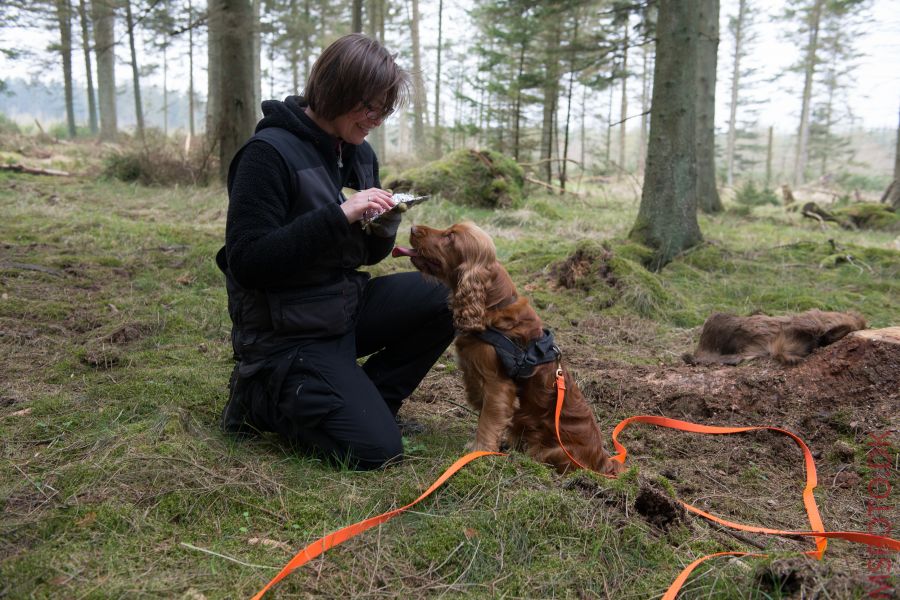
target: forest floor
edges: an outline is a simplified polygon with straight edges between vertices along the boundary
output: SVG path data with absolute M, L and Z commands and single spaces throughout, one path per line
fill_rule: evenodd
M 372 473 L 343 472 L 291 451 L 271 437 L 235 442 L 217 431 L 232 362 L 223 282 L 213 259 L 224 235 L 225 194 L 220 187 L 145 187 L 97 178 L 84 147 L 66 163 L 77 175 L 61 178 L 0 172 L 0 597 L 133 597 L 236 598 L 255 594 L 299 548 L 330 531 L 414 500 L 460 454 L 476 428 L 476 417 L 466 405 L 460 376 L 449 350 L 405 404 L 400 415 L 422 426 L 404 437 L 407 459 L 396 467 Z M 442 198 L 412 209 L 405 219 L 440 227 L 471 218 L 494 236 L 500 258 L 551 328 L 604 433 L 632 414 L 654 414 L 715 425 L 767 425 L 790 430 L 810 445 L 818 473 L 817 501 L 826 529 L 866 531 L 875 472 L 866 459 L 874 438 L 890 440 L 892 495 L 885 500 L 889 522 L 897 524 L 897 409 L 900 404 L 900 347 L 852 334 L 791 367 L 760 360 L 733 367 L 688 366 L 679 357 L 694 348 L 704 319 L 713 311 L 788 313 L 814 308 L 858 311 L 874 329 L 900 325 L 900 239 L 897 231 L 849 231 L 819 224 L 779 207 L 734 207 L 700 222 L 706 241 L 657 274 L 620 271 L 614 288 L 598 276 L 623 263 L 587 264 L 581 285 L 563 285 L 565 263 L 584 244 L 604 244 L 611 255 L 628 250 L 624 238 L 637 212 L 637 191 L 626 181 L 582 188 L 582 195 L 558 197 L 533 192 L 521 206 L 501 211 L 462 208 Z M 789 530 L 808 529 L 801 500 L 804 478 L 803 454 L 788 437 L 769 431 L 707 437 L 634 424 L 619 437 L 629 452 L 627 474 L 614 482 L 583 472 L 560 475 L 520 454 L 476 460 L 415 509 L 326 553 L 280 582 L 273 596 L 311 598 L 658 598 L 685 565 L 706 553 L 730 550 L 773 553 L 771 558 L 717 559 L 699 567 L 680 598 L 865 598 L 874 593 L 868 548 L 835 539 L 821 562 L 797 556 L 813 548 L 811 540 L 732 532 L 682 512 L 673 496 L 733 521 Z M 388 259 L 372 269 L 374 275 L 411 269 L 406 259 Z

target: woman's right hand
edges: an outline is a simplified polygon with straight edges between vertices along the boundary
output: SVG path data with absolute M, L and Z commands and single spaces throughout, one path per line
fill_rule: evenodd
M 372 188 L 355 193 L 351 196 L 340 206 L 348 220 L 349 224 L 359 221 L 363 218 L 367 211 L 372 211 L 371 215 L 377 215 L 392 209 L 396 203 L 393 202 L 391 192 L 377 188 Z

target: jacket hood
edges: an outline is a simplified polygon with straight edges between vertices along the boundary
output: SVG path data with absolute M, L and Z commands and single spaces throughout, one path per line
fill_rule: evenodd
M 256 132 L 271 127 L 277 127 L 286 130 L 303 139 L 307 139 L 311 141 L 326 142 L 333 146 L 336 140 L 317 125 L 303 110 L 309 105 L 302 96 L 288 96 L 284 101 L 268 100 L 262 102 L 263 117 L 256 126 Z

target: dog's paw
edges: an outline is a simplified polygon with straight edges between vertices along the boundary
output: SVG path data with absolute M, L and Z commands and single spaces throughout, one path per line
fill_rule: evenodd
M 487 444 L 480 443 L 476 440 L 472 440 L 466 444 L 464 449 L 466 453 L 478 451 L 491 452 L 500 452 L 499 444 L 493 447 Z
M 623 473 L 626 469 L 625 465 L 617 460 L 607 459 L 600 470 L 602 474 L 615 477 Z

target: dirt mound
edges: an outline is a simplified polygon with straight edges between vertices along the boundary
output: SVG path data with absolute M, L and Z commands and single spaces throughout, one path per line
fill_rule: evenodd
M 576 288 L 588 291 L 598 282 L 602 282 L 611 287 L 615 288 L 618 283 L 611 264 L 612 252 L 604 247 L 590 247 L 582 245 L 561 263 L 555 266 L 553 270 L 558 285 L 568 289 Z
M 664 530 L 675 524 L 683 522 L 687 514 L 683 507 L 655 486 L 643 485 L 640 490 L 635 500 L 635 510 L 649 522 L 657 527 Z
M 581 242 L 572 254 L 562 261 L 551 266 L 550 271 L 559 287 L 579 290 L 589 294 L 585 300 L 600 310 L 610 307 L 617 303 L 627 304 L 644 317 L 659 316 L 680 306 L 680 300 L 667 289 L 657 275 L 645 269 L 642 265 L 648 255 L 649 249 L 632 242 L 620 240 L 619 241 L 599 243 L 592 241 Z

